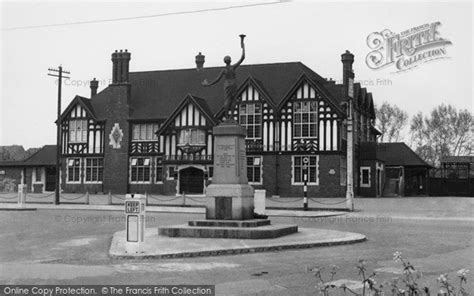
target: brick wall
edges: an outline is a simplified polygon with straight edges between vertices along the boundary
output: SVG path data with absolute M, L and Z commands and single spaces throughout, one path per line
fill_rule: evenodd
M 267 189 L 267 196 L 275 195 L 279 195 L 283 197 L 303 197 L 303 185 L 291 185 L 292 173 L 292 155 L 263 155 L 263 185 L 252 185 L 256 189 Z M 344 197 L 345 193 L 346 187 L 340 185 L 340 155 L 319 155 L 319 185 L 308 185 L 308 197 Z
M 128 155 L 130 134 L 128 121 L 129 113 L 130 85 L 125 84 L 119 85 L 112 85 L 106 90 L 97 95 L 94 99 L 103 99 L 106 103 L 106 110 L 108 117 L 105 126 L 104 169 L 104 191 L 119 194 L 126 193 L 128 188 L 128 174 L 129 160 Z M 112 147 L 109 143 L 109 136 L 113 128 L 117 122 L 123 133 L 123 137 L 121 143 L 121 147 L 118 149 Z

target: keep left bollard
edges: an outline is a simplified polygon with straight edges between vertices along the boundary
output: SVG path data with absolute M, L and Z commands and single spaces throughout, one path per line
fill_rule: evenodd
M 127 194 L 125 201 L 126 229 L 126 241 L 125 248 L 127 253 L 133 254 L 137 254 L 142 252 L 141 247 L 144 241 L 145 222 L 146 206 L 146 196 L 138 194 Z
M 18 187 L 18 205 L 20 206 L 24 206 L 26 202 L 26 197 L 27 185 L 25 184 L 19 184 Z

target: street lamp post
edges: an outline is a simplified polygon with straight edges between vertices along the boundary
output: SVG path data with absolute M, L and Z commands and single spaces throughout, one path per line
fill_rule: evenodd
M 304 165 L 303 166 L 303 174 L 304 188 L 303 186 L 304 193 L 304 197 L 303 199 L 304 203 L 303 207 L 304 211 L 307 211 L 308 209 L 308 198 L 307 193 L 308 187 L 307 189 L 308 177 L 308 169 L 309 159 L 308 157 L 304 157 L 303 160 Z

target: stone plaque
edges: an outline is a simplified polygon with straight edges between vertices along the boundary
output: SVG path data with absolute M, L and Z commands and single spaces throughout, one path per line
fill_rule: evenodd
M 216 145 L 215 166 L 217 166 L 223 168 L 231 168 L 235 166 L 235 145 L 231 144 L 224 145 L 220 144 L 221 145 Z
M 215 198 L 216 219 L 223 220 L 231 220 L 232 218 L 232 197 L 220 196 Z

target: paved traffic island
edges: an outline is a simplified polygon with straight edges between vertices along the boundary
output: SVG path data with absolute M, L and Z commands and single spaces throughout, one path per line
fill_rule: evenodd
M 362 242 L 367 239 L 365 235 L 356 233 L 319 229 L 299 228 L 297 233 L 292 234 L 277 238 L 269 239 L 231 239 L 172 237 L 159 235 L 156 228 L 146 228 L 144 242 L 141 243 L 139 252 L 135 253 L 128 253 L 126 247 L 126 231 L 119 231 L 114 234 L 109 252 L 110 257 L 118 259 L 166 259 L 187 257 L 210 256 L 229 255 L 260 252 L 278 251 L 289 249 L 309 248 L 347 244 Z

